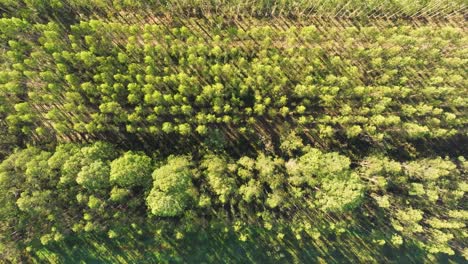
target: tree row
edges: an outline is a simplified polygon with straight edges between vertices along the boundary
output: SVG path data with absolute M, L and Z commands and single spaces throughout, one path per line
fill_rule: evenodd
M 335 152 L 324 152 L 309 146 L 302 147 L 297 156 L 287 159 L 262 153 L 237 159 L 224 154 L 182 155 L 163 158 L 157 155 L 151 157 L 141 152 L 121 151 L 108 143 L 98 142 L 91 145 L 62 144 L 51 152 L 32 147 L 16 151 L 0 164 L 0 227 L 2 231 L 1 243 L 23 250 L 40 242 L 45 245 L 52 241 L 61 241 L 67 234 L 87 232 L 105 233 L 111 238 L 117 237 L 130 225 L 136 227 L 149 223 L 164 229 L 176 222 L 176 228 L 182 233 L 211 222 L 223 222 L 239 232 L 240 239 L 246 239 L 242 226 L 256 225 L 278 233 L 293 232 L 298 240 L 309 237 L 316 239 L 321 236 L 338 236 L 366 231 L 376 244 L 398 247 L 403 243 L 415 244 L 429 253 L 466 254 L 465 238 L 467 214 L 466 201 L 468 164 L 462 156 L 454 160 L 440 157 L 403 162 L 398 162 L 379 155 L 371 156 L 352 166 L 350 159 Z
M 229 140 L 237 140 L 241 137 L 252 138 L 259 134 L 270 135 L 284 123 L 296 128 L 303 138 L 311 138 L 320 146 L 340 145 L 355 139 L 373 146 L 411 149 L 414 139 L 430 144 L 435 140 L 464 137 L 466 126 L 466 67 L 468 52 L 464 45 L 466 38 L 458 27 L 395 28 L 353 27 L 324 29 L 313 26 L 283 29 L 267 26 L 253 27 L 246 31 L 240 27 L 213 28 L 208 32 L 195 28 L 148 24 L 140 26 L 103 22 L 98 20 L 72 25 L 69 33 L 55 24 L 31 24 L 21 19 L 3 19 L 2 34 L 6 56 L 2 57 L 3 69 L 0 73 L 0 99 L 3 103 L 0 111 L 10 132 L 32 142 L 48 140 L 84 140 L 107 134 L 122 135 L 133 134 L 139 137 L 158 138 L 175 135 L 182 137 L 198 136 L 205 137 L 220 128 Z

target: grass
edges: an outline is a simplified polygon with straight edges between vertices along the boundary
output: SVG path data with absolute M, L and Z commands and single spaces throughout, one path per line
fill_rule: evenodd
M 379 246 L 375 244 L 367 244 L 360 237 L 350 233 L 339 237 L 332 237 L 313 239 L 305 238 L 298 240 L 290 234 L 286 234 L 282 239 L 275 233 L 262 228 L 253 227 L 242 231 L 246 240 L 244 241 L 231 230 L 220 227 L 214 227 L 202 231 L 189 233 L 183 236 L 153 234 L 148 230 L 139 234 L 135 231 L 128 230 L 125 235 L 115 239 L 110 239 L 103 235 L 87 233 L 81 236 L 69 236 L 65 240 L 44 246 L 38 246 L 31 253 L 33 263 L 85 263 L 89 264 L 98 263 L 360 263 L 364 262 L 369 263 L 424 263 L 425 257 L 420 249 L 413 246 L 402 248 L 393 248 L 389 246 Z M 442 257 L 432 260 L 442 263 L 457 263 L 462 259 Z

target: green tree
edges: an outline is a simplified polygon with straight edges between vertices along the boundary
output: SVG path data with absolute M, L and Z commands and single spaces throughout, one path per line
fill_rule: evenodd
M 78 184 L 89 190 L 97 190 L 105 188 L 109 186 L 109 180 L 110 170 L 109 165 L 103 162 L 98 160 L 88 165 L 83 166 L 77 176 L 76 181 Z
M 152 214 L 159 216 L 172 217 L 182 214 L 189 204 L 193 186 L 192 179 L 192 163 L 187 157 L 179 156 L 172 156 L 167 159 L 167 164 L 160 167 L 153 172 L 153 187 L 147 198 L 147 202 Z
M 219 195 L 219 200 L 223 203 L 227 202 L 230 195 L 234 193 L 236 189 L 235 179 L 233 178 L 229 169 L 229 165 L 227 162 L 225 157 L 214 155 L 206 155 L 203 160 L 201 164 L 201 168 L 205 169 L 204 174 L 207 177 L 208 183 L 215 194 Z
M 110 166 L 110 181 L 122 187 L 127 188 L 137 186 L 148 187 L 151 181 L 152 163 L 151 158 L 150 158 L 144 154 L 133 152 L 125 152 L 124 155 L 113 161 Z

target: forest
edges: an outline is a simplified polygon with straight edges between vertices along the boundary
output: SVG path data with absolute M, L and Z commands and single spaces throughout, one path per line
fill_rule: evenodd
M 261 0 L 0 0 L 0 263 L 465 263 L 468 259 L 468 2 L 461 0 Z

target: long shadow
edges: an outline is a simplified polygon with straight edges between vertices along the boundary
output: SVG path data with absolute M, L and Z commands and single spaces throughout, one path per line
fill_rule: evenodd
M 248 227 L 241 230 L 241 234 L 247 234 L 246 239 L 241 239 L 240 234 L 229 227 L 226 229 L 221 227 L 200 229 L 196 232 L 187 233 L 181 238 L 177 239 L 172 231 L 156 235 L 149 230 L 155 230 L 148 226 L 140 235 L 129 227 L 121 238 L 110 239 L 103 234 L 84 234 L 80 236 L 70 236 L 60 243 L 53 243 L 44 247 L 38 247 L 33 256 L 37 263 L 187 263 L 323 263 L 412 263 L 423 263 L 428 260 L 422 250 L 414 245 L 404 244 L 399 249 L 388 245 L 382 246 L 372 244 L 370 236 L 365 230 L 358 230 L 347 232 L 339 236 L 323 234 L 320 238 L 313 239 L 307 236 L 298 240 L 292 232 L 284 232 L 284 237 L 278 238 L 278 233 L 255 226 Z M 463 256 L 451 256 L 439 255 L 434 261 L 441 263 L 463 263 Z

